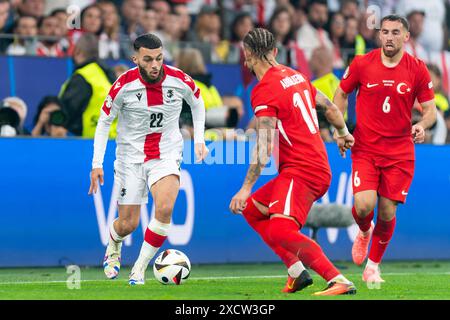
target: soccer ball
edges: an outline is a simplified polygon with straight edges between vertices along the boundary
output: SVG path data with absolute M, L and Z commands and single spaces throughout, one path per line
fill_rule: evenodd
M 188 258 L 185 254 L 178 250 L 172 249 L 167 249 L 159 254 L 154 263 L 153 268 L 154 274 L 156 279 L 161 283 L 166 285 L 171 284 L 180 285 L 186 281 L 190 274 L 191 266 L 190 262 Z

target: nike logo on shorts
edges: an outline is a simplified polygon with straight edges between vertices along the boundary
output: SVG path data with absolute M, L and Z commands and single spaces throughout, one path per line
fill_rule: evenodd
M 280 201 L 279 200 L 269 203 L 269 207 L 268 205 L 269 209 L 271 207 L 278 202 Z
M 401 194 L 405 196 L 409 194 L 403 190 L 401 193 Z

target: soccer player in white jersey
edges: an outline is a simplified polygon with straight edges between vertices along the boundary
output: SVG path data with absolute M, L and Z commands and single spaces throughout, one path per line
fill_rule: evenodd
M 135 230 L 139 223 L 141 205 L 148 203 L 148 188 L 152 195 L 155 206 L 155 218 L 149 223 L 139 256 L 130 274 L 129 284 L 144 284 L 146 268 L 167 237 L 172 216 L 172 212 L 179 189 L 180 165 L 182 158 L 183 140 L 179 127 L 179 119 L 183 99 L 191 106 L 194 128 L 194 144 L 197 161 L 203 160 L 208 152 L 204 140 L 205 109 L 199 90 L 190 76 L 178 69 L 163 64 L 163 53 L 161 40 L 153 34 L 146 34 L 137 38 L 134 43 L 135 54 L 132 61 L 138 66 L 121 75 L 112 86 L 103 106 L 96 130 L 94 144 L 94 151 L 89 194 L 97 192 L 99 180 L 103 185 L 104 175 L 102 167 L 110 125 L 118 115 L 116 159 L 114 163 L 115 181 L 119 187 L 118 207 L 119 216 L 110 227 L 110 237 L 103 264 L 105 275 L 111 279 L 116 278 L 120 270 L 121 245 L 124 238 Z

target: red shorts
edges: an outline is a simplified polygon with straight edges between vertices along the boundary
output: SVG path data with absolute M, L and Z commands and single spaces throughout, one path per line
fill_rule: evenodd
M 313 203 L 325 194 L 329 187 L 329 183 L 312 183 L 294 174 L 282 172 L 276 177 L 254 192 L 252 198 L 269 208 L 269 215 L 274 214 L 283 214 L 289 216 L 294 217 L 302 227 L 305 223 L 309 212 Z
M 377 191 L 378 195 L 399 202 L 404 203 L 414 175 L 414 160 L 395 160 L 384 157 L 371 155 L 361 155 L 352 155 L 352 176 L 353 194 L 363 191 L 369 190 L 373 190 Z

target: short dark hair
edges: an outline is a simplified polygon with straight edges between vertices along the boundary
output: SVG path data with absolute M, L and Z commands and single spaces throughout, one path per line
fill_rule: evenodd
M 141 35 L 135 39 L 133 46 L 135 51 L 138 51 L 140 48 L 155 49 L 159 48 L 163 46 L 161 41 L 156 35 L 150 33 Z
M 243 42 L 245 47 L 246 47 L 254 54 L 260 59 L 264 59 L 267 60 L 266 54 L 273 50 L 276 46 L 276 44 L 274 36 L 271 32 L 266 29 L 262 28 L 256 28 L 249 32 L 244 38 Z
M 399 15 L 394 14 L 392 15 L 388 15 L 382 18 L 380 25 L 380 30 L 381 28 L 381 27 L 385 21 L 394 21 L 401 22 L 404 28 L 408 31 L 409 31 L 409 24 L 407 20 L 403 17 Z

